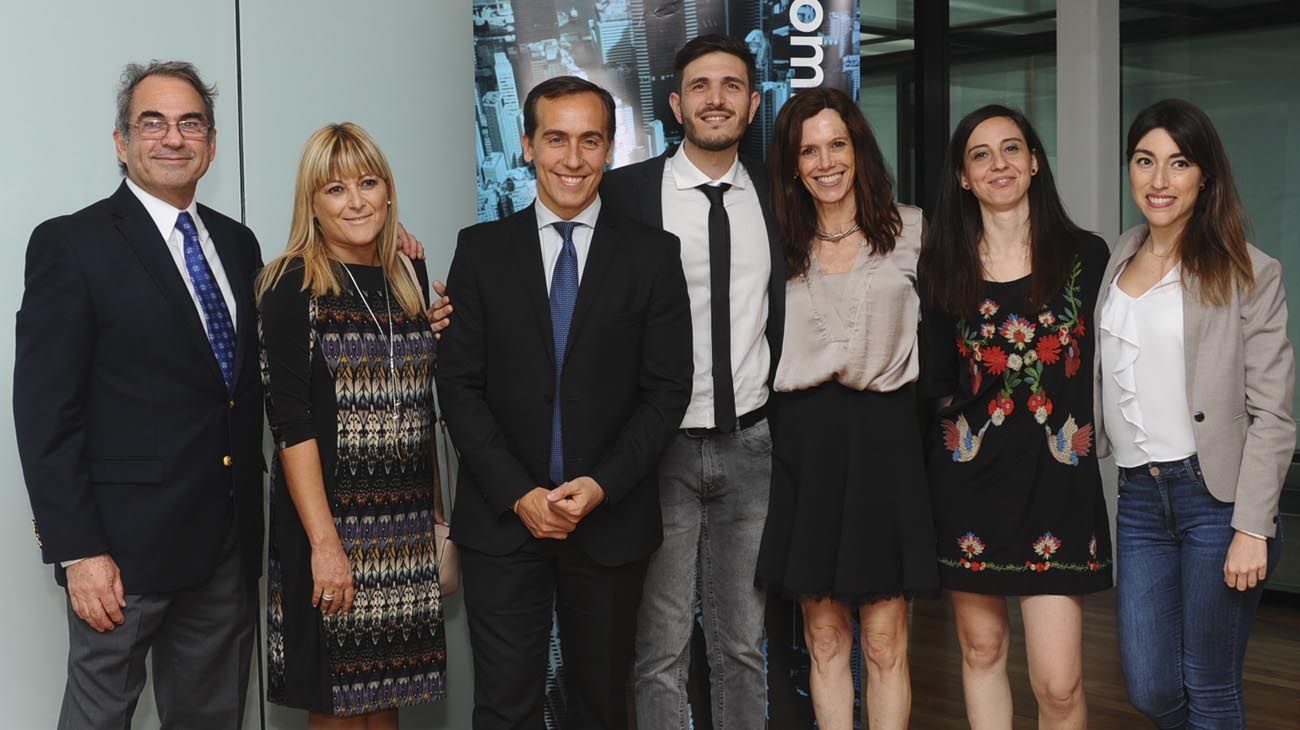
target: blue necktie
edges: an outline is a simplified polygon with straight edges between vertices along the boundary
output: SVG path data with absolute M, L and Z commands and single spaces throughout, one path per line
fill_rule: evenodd
M 236 344 L 233 324 L 222 292 L 200 247 L 198 232 L 189 213 L 183 211 L 178 216 L 176 227 L 182 232 L 184 241 L 183 251 L 186 268 L 201 307 L 210 344 L 228 390 L 233 387 L 234 352 Z
M 562 238 L 562 248 L 553 272 L 549 297 L 555 356 L 555 390 L 553 406 L 549 476 L 553 484 L 558 485 L 564 482 L 563 441 L 561 411 L 561 379 L 571 322 L 579 285 L 576 249 L 572 237 L 576 222 L 563 221 L 552 224 Z

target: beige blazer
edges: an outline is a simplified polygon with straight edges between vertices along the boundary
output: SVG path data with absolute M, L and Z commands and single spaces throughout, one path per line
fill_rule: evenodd
M 1187 398 L 1203 478 L 1210 493 L 1218 500 L 1234 503 L 1233 528 L 1273 538 L 1281 489 L 1296 446 L 1292 406 L 1295 383 L 1294 355 L 1287 334 L 1287 309 L 1279 262 L 1249 245 L 1256 284 L 1250 292 L 1237 291 L 1225 307 L 1204 306 L 1192 290 L 1183 292 L 1184 343 Z M 1145 223 L 1124 232 L 1114 248 L 1103 277 L 1093 320 L 1097 323 L 1112 281 L 1148 235 Z M 1094 410 L 1098 455 L 1108 456 L 1110 447 L 1103 421 L 1100 350 L 1097 346 L 1094 361 Z

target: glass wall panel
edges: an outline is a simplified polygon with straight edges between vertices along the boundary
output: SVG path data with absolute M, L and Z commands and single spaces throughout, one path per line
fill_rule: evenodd
M 1123 86 L 1122 107 L 1124 133 L 1140 109 L 1163 98 L 1180 97 L 1197 104 L 1210 115 L 1226 146 L 1236 181 L 1252 224 L 1248 239 L 1262 250 L 1281 261 L 1290 304 L 1289 335 L 1293 343 L 1300 341 L 1300 87 L 1293 78 L 1300 41 L 1300 24 L 1218 33 L 1209 33 L 1129 42 L 1144 28 L 1126 23 L 1121 37 Z M 1116 182 L 1123 200 L 1123 222 L 1126 229 L 1142 220 L 1130 196 L 1125 164 L 1118 160 Z
M 1021 57 L 954 63 L 950 73 L 950 127 L 954 127 L 964 115 L 985 104 L 1003 104 L 1023 111 L 1040 136 L 1046 148 L 1050 164 L 1055 172 L 1056 124 L 1056 62 L 1054 52 Z
M 949 19 L 952 26 L 1001 20 L 1044 12 L 1054 13 L 1056 8 L 1056 0 L 950 0 L 949 5 Z

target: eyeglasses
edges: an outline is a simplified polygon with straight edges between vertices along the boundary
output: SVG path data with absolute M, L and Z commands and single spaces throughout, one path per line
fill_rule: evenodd
M 174 123 L 160 118 L 149 118 L 135 124 L 129 124 L 128 127 L 136 129 L 141 139 L 160 139 L 166 137 L 172 125 L 176 126 L 181 136 L 188 139 L 203 139 L 208 136 L 211 126 L 205 120 L 194 118 L 182 119 Z

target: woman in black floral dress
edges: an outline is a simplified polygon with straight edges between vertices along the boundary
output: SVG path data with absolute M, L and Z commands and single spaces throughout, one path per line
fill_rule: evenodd
M 941 581 L 952 601 L 963 655 L 963 678 L 968 718 L 973 728 L 1011 728 L 1012 708 L 1006 662 L 1010 628 L 1005 596 L 1019 596 L 1023 616 L 1031 682 L 1038 700 L 1040 727 L 1086 728 L 1086 709 L 1082 686 L 1082 596 L 1112 585 L 1108 521 L 1093 444 L 1092 383 L 1093 334 L 1089 320 L 1109 251 L 1100 239 L 1079 229 L 1064 214 L 1040 140 L 1022 114 L 1000 106 L 987 106 L 969 114 L 957 125 L 948 154 L 951 176 L 943 188 L 919 267 L 925 305 L 925 389 L 941 406 L 928 461 L 936 523 Z

